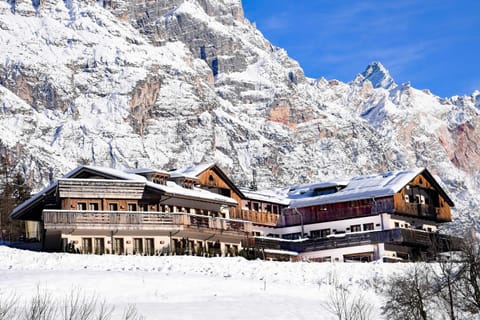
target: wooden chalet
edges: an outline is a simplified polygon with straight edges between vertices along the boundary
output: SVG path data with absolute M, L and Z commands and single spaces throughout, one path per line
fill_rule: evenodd
M 288 204 L 289 200 L 282 197 L 271 192 L 261 192 L 238 188 L 216 164 L 212 163 L 207 163 L 176 170 L 169 173 L 172 180 L 179 184 L 186 180 L 191 180 L 200 188 L 232 198 L 241 205 L 235 207 L 231 207 L 229 213 L 231 218 L 239 219 L 249 221 L 256 225 L 268 226 L 272 227 L 276 226 L 279 220 L 281 212 Z
M 127 173 L 117 170 L 87 166 L 82 166 L 69 173 L 15 209 L 11 216 L 16 219 L 40 221 L 44 249 L 50 251 L 79 251 L 83 253 L 150 254 L 166 253 L 215 254 L 225 254 L 238 252 L 242 240 L 251 233 L 252 223 L 245 221 L 225 218 L 225 210 L 238 205 L 234 199 L 188 185 L 181 186 L 167 180 L 170 176 L 165 172 L 139 170 L 135 173 Z
M 438 224 L 451 221 L 451 207 L 455 205 L 427 169 L 414 169 L 367 176 L 356 177 L 348 180 L 297 186 L 291 187 L 288 194 L 291 203 L 284 211 L 274 231 L 264 229 L 264 238 L 257 239 L 255 246 L 265 247 L 268 242 L 275 250 L 287 250 L 299 252 L 299 258 L 323 261 L 376 260 L 381 258 L 395 260 L 423 259 L 434 254 L 433 248 L 446 250 L 455 244 L 447 244 L 447 238 L 438 234 Z M 274 245 L 273 237 L 291 241 L 279 241 Z

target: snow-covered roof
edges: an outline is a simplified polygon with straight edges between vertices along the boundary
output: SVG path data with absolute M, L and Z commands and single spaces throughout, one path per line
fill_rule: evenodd
M 141 181 L 146 183 L 146 185 L 152 188 L 176 195 L 191 197 L 214 201 L 219 201 L 235 205 L 238 203 L 235 200 L 209 191 L 197 188 L 190 189 L 184 188 L 174 183 L 175 182 L 168 181 L 166 185 L 157 184 L 147 180 L 144 176 L 139 175 L 122 171 L 116 169 L 99 167 L 85 166 L 86 168 L 110 175 L 111 176 L 125 180 Z
M 217 202 L 223 202 L 235 206 L 238 204 L 234 199 L 215 193 L 199 188 L 194 187 L 193 189 L 184 188 L 175 183 L 171 181 L 167 181 L 166 185 L 157 184 L 149 181 L 145 184 L 151 188 L 163 191 L 167 193 L 192 197 L 200 198 Z
M 335 193 L 317 196 L 313 196 L 309 193 L 305 193 L 306 196 L 301 198 L 293 199 L 290 204 L 291 208 L 333 203 L 350 201 L 371 198 L 390 196 L 398 192 L 414 178 L 425 170 L 424 168 L 416 168 L 414 169 L 404 170 L 373 175 L 360 176 L 352 178 L 344 188 Z
M 315 196 L 314 195 L 315 190 L 320 189 L 335 188 L 337 187 L 342 188 L 349 184 L 350 179 L 344 179 L 342 180 L 325 182 L 321 182 L 292 186 L 288 191 L 288 198 L 293 199 L 309 197 Z
M 283 195 L 271 190 L 254 191 L 249 189 L 244 188 L 240 188 L 241 191 L 247 199 L 255 200 L 263 202 L 274 203 L 282 205 L 287 205 L 290 203 L 290 199 L 287 198 Z
M 158 173 L 166 175 L 170 175 L 170 173 L 164 170 L 153 169 L 149 168 L 139 168 L 135 169 L 130 169 L 125 171 L 126 173 L 135 174 L 145 174 L 154 173 Z
M 61 179 L 66 179 L 73 178 L 83 171 L 89 171 L 94 174 L 97 174 L 101 176 L 107 176 L 111 178 L 124 181 L 125 180 L 138 182 L 142 182 L 146 185 L 154 189 L 163 191 L 174 195 L 190 197 L 201 199 L 209 201 L 221 202 L 235 206 L 238 204 L 234 199 L 227 197 L 205 190 L 198 188 L 188 189 L 182 187 L 168 180 L 167 185 L 161 185 L 148 181 L 145 177 L 138 174 L 131 173 L 112 168 L 92 166 L 79 166 L 64 175 Z M 45 194 L 50 192 L 56 188 L 58 184 L 58 180 L 51 184 L 37 193 L 14 209 L 11 214 L 12 217 L 17 217 L 20 212 L 42 199 Z
M 201 164 L 190 166 L 183 168 L 181 168 L 170 172 L 169 171 L 170 177 L 175 178 L 182 177 L 195 178 L 204 171 L 215 165 L 214 163 L 201 163 Z

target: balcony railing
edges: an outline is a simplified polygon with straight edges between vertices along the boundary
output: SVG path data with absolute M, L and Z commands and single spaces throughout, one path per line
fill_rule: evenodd
M 456 250 L 461 246 L 461 238 L 418 230 L 396 228 L 387 230 L 347 234 L 340 236 L 333 236 L 324 238 L 297 240 L 288 240 L 260 237 L 250 238 L 248 243 L 244 243 L 244 246 L 265 249 L 271 249 L 284 250 L 298 252 L 305 252 L 331 249 L 378 243 L 383 243 L 398 244 L 426 249 L 435 249 L 439 251 Z
M 87 228 L 91 227 L 98 228 L 105 228 L 142 229 L 182 226 L 180 227 L 201 228 L 205 228 L 222 231 L 230 231 L 248 233 L 252 232 L 252 223 L 248 221 L 207 216 L 188 213 L 182 213 L 176 212 L 172 213 L 158 212 L 110 211 L 82 211 L 60 210 L 43 210 L 43 220 L 45 228 L 54 227 L 64 227 Z
M 439 208 L 435 208 L 434 206 L 425 204 L 420 204 L 403 202 L 399 202 L 395 204 L 396 208 L 396 212 L 403 214 L 405 214 L 422 217 L 427 217 L 434 218 L 438 215 L 439 211 Z
M 250 221 L 256 224 L 264 225 L 269 226 L 276 226 L 279 220 L 279 215 L 277 214 L 272 213 L 255 211 L 251 210 L 241 210 L 237 215 L 238 219 Z

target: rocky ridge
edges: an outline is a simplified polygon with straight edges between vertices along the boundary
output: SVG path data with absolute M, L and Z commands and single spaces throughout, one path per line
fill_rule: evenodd
M 81 163 L 127 168 L 138 166 L 168 169 L 205 161 L 216 161 L 239 185 L 249 186 L 255 169 L 259 187 L 264 188 L 409 167 L 426 167 L 440 179 L 457 204 L 452 228 L 465 228 L 478 221 L 480 178 L 479 122 L 480 92 L 476 91 L 470 96 L 441 98 L 425 90 L 414 89 L 409 83 L 397 85 L 380 62 L 375 62 L 348 84 L 335 80 L 305 78 L 300 66 L 282 49 L 271 45 L 245 17 L 239 0 L 106 1 L 46 0 L 37 2 L 12 0 L 0 3 L 0 145 L 16 159 L 17 167 L 38 188 Z

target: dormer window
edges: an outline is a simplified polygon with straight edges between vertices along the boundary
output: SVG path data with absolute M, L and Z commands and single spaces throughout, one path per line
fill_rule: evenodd
M 165 185 L 166 183 L 166 177 L 161 175 L 156 175 L 152 177 L 152 182 L 154 182 L 156 184 Z

